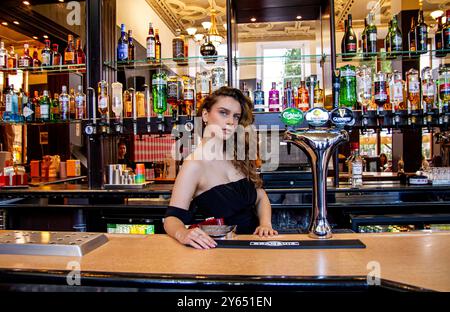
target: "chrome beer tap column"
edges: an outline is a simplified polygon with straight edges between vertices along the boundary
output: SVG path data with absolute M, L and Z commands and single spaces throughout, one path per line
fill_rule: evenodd
M 327 181 L 328 165 L 332 155 L 338 146 L 349 139 L 348 133 L 344 130 L 330 130 L 332 129 L 321 130 L 309 129 L 311 130 L 293 131 L 286 131 L 284 137 L 285 141 L 293 144 L 302 149 L 308 157 L 311 164 L 313 179 L 313 208 L 309 231 L 309 236 L 313 238 L 326 239 L 332 237 L 332 231 L 327 219 L 327 204 L 326 199 Z

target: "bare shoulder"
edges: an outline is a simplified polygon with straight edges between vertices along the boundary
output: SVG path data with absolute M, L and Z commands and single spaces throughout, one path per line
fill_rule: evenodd
M 186 181 L 192 181 L 190 182 L 198 181 L 204 170 L 204 165 L 203 167 L 202 161 L 196 160 L 185 160 L 182 165 L 179 173 L 177 177 L 178 178 L 179 177 Z

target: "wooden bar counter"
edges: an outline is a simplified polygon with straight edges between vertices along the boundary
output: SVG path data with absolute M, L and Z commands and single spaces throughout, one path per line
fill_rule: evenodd
M 335 234 L 333 239 L 360 239 L 368 248 L 362 249 L 272 250 L 252 249 L 232 249 L 218 248 L 210 250 L 198 250 L 183 246 L 171 238 L 165 235 L 139 236 L 135 235 L 107 235 L 110 241 L 80 258 L 49 256 L 0 255 L 0 283 L 7 281 L 28 284 L 30 280 L 46 277 L 55 280 L 60 276 L 61 284 L 65 283 L 69 261 L 77 261 L 81 263 L 82 285 L 99 285 L 108 280 L 111 286 L 112 281 L 119 279 L 130 287 L 142 287 L 152 280 L 157 280 L 166 287 L 178 287 L 184 283 L 201 284 L 207 289 L 212 289 L 218 283 L 229 288 L 238 287 L 242 289 L 255 284 L 266 285 L 266 290 L 275 290 L 281 288 L 300 290 L 306 285 L 311 286 L 312 281 L 318 282 L 351 283 L 356 281 L 366 285 L 367 274 L 372 270 L 368 263 L 379 262 L 382 283 L 396 285 L 395 289 L 406 290 L 419 290 L 450 291 L 450 233 L 433 233 Z M 306 235 L 280 235 L 269 240 L 310 240 Z M 233 239 L 258 240 L 255 236 L 237 236 Z M 98 282 L 89 281 L 90 277 Z

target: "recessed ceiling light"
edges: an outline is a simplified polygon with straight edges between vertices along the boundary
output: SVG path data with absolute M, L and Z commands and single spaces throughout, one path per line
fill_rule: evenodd
M 296 19 L 300 20 L 301 18 L 302 20 L 302 16 L 296 16 Z
M 255 19 L 254 17 L 250 19 L 253 23 L 254 22 L 256 21 L 256 17 Z
M 8 26 L 8 24 L 9 23 L 5 22 L 0 23 L 5 26 Z
M 24 1 L 22 2 L 24 5 L 28 5 L 26 6 L 30 5 L 30 2 L 28 1 Z
M 59 2 L 64 2 L 64 0 L 59 0 Z
M 48 36 L 47 35 L 43 35 L 43 38 L 48 39 Z
M 17 21 L 13 21 L 14 24 L 19 25 L 19 22 Z
M 36 40 L 40 39 L 36 36 L 31 37 Z

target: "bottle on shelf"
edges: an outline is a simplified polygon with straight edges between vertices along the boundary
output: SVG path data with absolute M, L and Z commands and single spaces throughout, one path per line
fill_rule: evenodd
M 8 54 L 6 48 L 5 50 L 5 45 L 3 41 L 0 41 L 0 69 L 5 69 L 7 68 L 8 60 Z
M 257 82 L 256 85 L 256 89 L 254 92 L 254 111 L 257 112 L 264 112 L 265 110 L 264 92 L 261 87 L 261 82 Z
M 18 56 L 15 52 L 14 48 L 15 47 L 11 45 L 9 48 L 8 57 L 8 72 L 11 74 L 17 74 Z
M 76 118 L 76 104 L 75 97 L 76 97 L 74 88 L 70 88 L 69 97 L 69 116 L 70 120 L 75 120 Z
M 250 98 L 250 93 L 248 89 L 247 83 L 244 81 L 242 85 L 242 90 L 241 90 L 244 96 L 248 97 L 250 100 L 251 96 Z
M 103 80 L 98 83 L 98 110 L 100 114 L 102 122 L 109 122 L 109 101 L 108 84 L 107 82 Z
M 352 146 L 352 155 L 350 158 L 349 172 L 350 178 L 350 183 L 352 188 L 359 188 L 363 185 L 363 181 L 362 177 L 363 173 L 363 162 L 362 158 L 359 153 L 359 144 L 357 143 L 353 143 Z
M 76 64 L 76 51 L 74 45 L 74 39 L 73 35 L 69 34 L 68 37 L 68 43 L 66 48 L 64 52 L 64 65 L 69 65 Z
M 30 55 L 29 50 L 29 46 L 28 44 L 24 44 L 24 54 L 20 57 L 19 62 L 19 67 L 22 68 L 28 68 L 32 67 L 33 61 L 32 57 Z
M 272 82 L 272 87 L 270 91 L 269 92 L 269 111 L 272 112 L 279 112 L 280 110 L 280 94 L 276 87 L 276 82 Z
M 196 93 L 197 91 L 196 98 L 197 99 L 196 106 L 196 111 L 200 111 L 199 110 L 202 105 L 205 98 L 211 94 L 211 75 L 209 71 L 205 70 L 196 74 Z
M 294 98 L 293 91 L 291 85 L 291 81 L 287 81 L 286 83 L 286 87 L 284 89 L 283 108 L 283 110 L 287 108 L 291 108 L 295 106 L 294 103 Z
M 374 98 L 375 102 L 377 105 L 377 112 L 379 116 L 383 111 L 384 113 L 384 106 L 387 102 L 388 98 L 387 89 L 387 80 L 386 75 L 384 72 L 380 71 L 375 75 L 374 84 Z
M 85 118 L 86 110 L 86 96 L 83 92 L 83 87 L 82 85 L 78 85 L 78 91 L 75 96 L 75 100 L 76 114 L 75 119 L 81 120 Z
M 367 52 L 369 56 L 374 54 L 377 53 L 377 28 L 375 24 L 374 23 L 374 17 L 372 13 L 369 13 L 368 18 L 368 25 L 366 34 L 368 43 L 367 44 Z
M 42 49 L 41 54 L 42 62 L 42 66 L 52 66 L 52 51 L 50 47 L 50 40 L 46 39 L 45 42 L 45 47 Z
M 368 39 L 367 35 L 368 27 L 368 23 L 367 18 L 364 18 L 364 28 L 361 34 L 361 39 L 360 46 L 362 49 L 363 55 L 362 53 L 364 61 L 365 60 L 367 60 L 369 56 L 368 53 Z
M 185 50 L 184 44 L 185 46 L 185 44 L 181 37 L 181 31 L 180 29 L 176 29 L 175 38 L 172 39 L 172 54 L 174 61 L 178 63 L 183 61 Z
M 49 122 L 50 120 L 50 109 L 51 103 L 48 90 L 44 90 L 43 95 L 40 99 L 39 103 L 40 109 L 40 121 L 45 122 Z
M 444 65 L 441 65 L 439 69 L 439 96 L 440 102 L 438 103 L 439 113 L 448 112 L 448 104 L 450 100 L 450 68 Z
M 70 119 L 70 98 L 68 93 L 67 92 L 67 86 L 63 85 L 61 94 L 59 95 L 60 111 L 60 120 L 65 121 L 71 120 Z
M 394 15 L 393 19 L 392 20 L 392 25 L 390 39 L 390 44 L 392 55 L 395 56 L 399 54 L 403 51 L 403 42 L 402 35 L 401 31 L 398 26 L 398 22 L 397 15 Z
M 411 25 L 410 29 L 408 33 L 408 44 L 410 53 L 409 53 L 411 58 L 417 55 L 416 29 L 416 25 L 414 17 L 412 15 L 411 20 Z
M 341 41 L 341 54 L 345 54 L 346 53 L 345 50 L 346 50 L 345 47 L 345 42 L 346 36 L 345 36 L 347 32 L 348 22 L 347 20 L 344 20 L 344 34 Z M 343 55 L 343 60 L 347 60 Z
M 132 35 L 132 30 L 128 30 L 128 61 L 133 61 L 135 60 L 136 48 L 134 43 L 134 39 Z
M 61 112 L 61 109 L 59 99 L 59 95 L 58 93 L 54 93 L 54 96 L 52 100 L 51 99 L 50 117 L 50 121 L 56 122 L 57 121 L 61 120 L 61 115 L 60 117 Z
M 18 100 L 18 109 L 16 119 L 16 121 L 23 121 L 23 109 L 28 100 L 26 93 L 23 90 L 23 88 L 20 88 L 18 94 L 17 92 Z
M 32 58 L 32 66 L 33 68 L 40 67 L 41 65 L 41 61 L 39 59 L 38 54 L 39 56 L 38 50 L 36 46 L 34 46 L 34 50 Z
M 129 89 L 125 89 L 123 95 L 123 103 L 124 117 L 129 118 L 133 117 L 132 116 L 132 94 Z
M 419 110 L 421 109 L 420 104 L 421 101 L 420 96 L 420 82 L 419 73 L 416 69 L 412 68 L 406 73 L 407 89 L 407 97 L 408 101 L 407 105 L 408 113 L 409 114 L 414 110 Z
M 340 68 L 340 92 L 339 107 L 346 107 L 352 109 L 356 109 L 356 104 L 357 100 L 356 93 L 356 70 L 355 66 L 351 65 L 346 65 Z
M 356 85 L 358 102 L 359 102 L 364 115 L 368 111 L 372 101 L 372 72 L 371 68 L 365 65 L 361 65 L 363 66 L 359 67 L 356 73 Z
M 225 86 L 225 69 L 221 67 L 216 67 L 211 70 L 211 92 L 213 92 L 219 89 L 224 86 Z
M 160 63 L 161 61 L 161 56 L 162 50 L 161 43 L 159 35 L 159 30 L 157 29 L 155 29 L 155 58 L 157 63 Z
M 122 83 L 118 82 L 115 82 L 111 84 L 111 88 L 112 92 L 111 99 L 112 101 L 111 108 L 115 118 L 116 122 L 120 122 L 122 118 L 123 110 L 123 97 L 124 99 L 123 92 L 123 87 Z
M 146 41 L 146 53 L 147 61 L 152 62 L 154 62 L 156 58 L 156 40 L 154 34 L 153 26 L 151 22 L 149 24 L 149 32 Z
M 162 119 L 164 114 L 167 109 L 167 75 L 163 72 L 155 72 L 152 77 L 152 84 L 153 106 L 153 110 L 158 116 L 158 118 Z
M 57 44 L 52 44 L 52 65 L 54 66 L 58 66 L 62 65 L 62 56 L 59 52 L 59 45 Z
M 18 107 L 19 103 L 18 102 L 18 96 L 16 92 L 14 90 L 14 85 L 10 85 L 8 89 L 5 90 L 5 96 L 4 94 L 5 102 L 5 110 L 3 113 L 3 121 L 8 122 L 13 122 L 17 121 Z
M 318 79 L 317 82 L 314 88 L 314 107 L 324 108 L 324 92 L 322 88 L 320 86 L 320 82 Z
M 179 90 L 178 77 L 176 76 L 169 76 L 167 79 L 167 102 L 173 110 L 177 111 L 180 100 L 181 100 L 179 96 Z
M 192 78 L 186 75 L 185 75 L 181 78 L 183 78 L 183 103 L 182 108 L 180 113 L 182 113 L 191 116 L 194 112 L 195 91 L 195 87 L 194 82 Z
M 391 109 L 393 113 L 397 113 L 400 109 L 404 109 L 405 106 L 404 101 L 404 81 L 402 80 L 402 76 L 401 72 L 395 70 L 391 76 L 389 83 L 389 96 L 391 104 Z
M 392 20 L 390 20 L 388 28 L 387 34 L 384 40 L 384 47 L 388 59 L 392 58 L 392 49 L 391 44 L 392 26 Z
M 41 121 L 40 102 L 39 92 L 38 91 L 34 91 L 34 95 L 32 101 L 34 108 L 34 121 Z
M 435 103 L 435 94 L 436 96 L 435 87 L 435 83 L 433 80 L 432 75 L 432 71 L 430 67 L 425 67 L 422 71 L 422 83 L 421 81 L 422 89 L 422 103 L 423 111 L 424 113 L 431 112 L 432 110 L 436 108 Z
M 34 103 L 32 99 L 27 92 L 26 97 L 26 102 L 24 98 L 23 112 L 23 117 L 24 121 L 29 122 L 34 122 L 35 120 L 35 108 Z
M 449 50 L 450 48 L 450 9 L 446 10 L 446 22 L 444 26 L 443 27 L 443 46 L 445 50 Z
M 189 55 L 189 45 L 188 38 L 183 35 L 181 35 L 181 37 L 184 42 L 184 59 L 185 61 L 180 63 L 180 65 L 184 66 L 188 64 L 187 61 L 187 59 Z
M 301 111 L 305 112 L 309 110 L 309 95 L 308 91 L 306 87 L 306 84 L 304 80 L 301 80 L 300 84 L 298 88 L 298 107 Z
M 443 31 L 443 20 L 444 16 L 442 16 L 437 19 L 438 23 L 437 29 L 435 33 L 435 51 L 436 49 L 435 56 L 438 57 L 443 57 L 447 54 L 441 50 L 444 50 Z
M 127 61 L 128 59 L 128 48 L 129 48 L 128 44 L 127 35 L 126 31 L 125 24 L 121 24 L 121 34 L 118 40 L 117 49 L 117 60 L 120 62 Z
M 348 58 L 350 58 L 356 55 L 357 49 L 357 38 L 353 29 L 352 24 L 352 16 L 350 13 L 348 16 L 348 24 L 346 33 L 344 34 L 345 42 L 345 53 Z
M 82 43 L 80 38 L 79 37 L 76 41 L 76 64 L 86 64 L 86 56 L 84 52 L 82 47 Z
M 417 51 L 419 54 L 423 54 L 427 53 L 428 49 L 428 27 L 424 20 L 423 11 L 424 10 L 419 10 L 418 21 L 417 25 L 416 26 L 416 45 Z
M 143 90 L 141 86 L 136 93 L 136 101 L 137 115 L 138 119 L 140 117 L 146 117 L 146 103 L 144 90 Z

